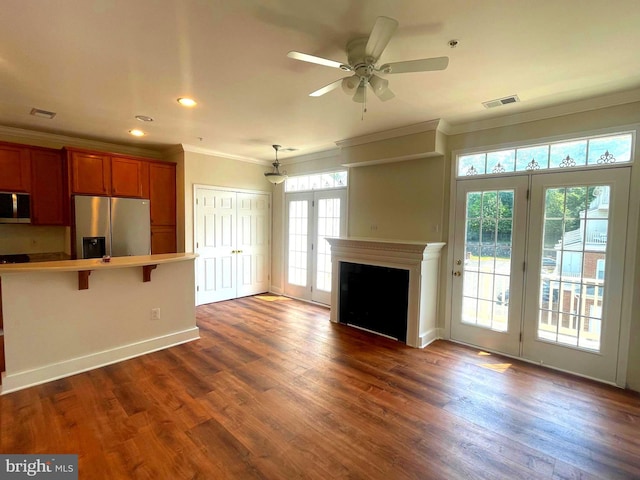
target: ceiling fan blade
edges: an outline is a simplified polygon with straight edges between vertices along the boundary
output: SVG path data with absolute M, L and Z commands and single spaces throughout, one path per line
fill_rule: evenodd
M 286 55 L 290 58 L 301 61 L 312 63 L 345 70 L 352 70 L 349 66 L 336 61 L 299 52 L 291 51 Z
M 389 74 L 403 73 L 420 72 L 442 70 L 447 68 L 449 61 L 449 57 L 443 56 L 445 57 L 437 57 L 425 59 L 397 62 L 382 65 L 379 69 L 379 71 Z
M 335 89 L 340 86 L 341 86 L 343 79 L 341 78 L 309 94 L 309 96 L 316 97 L 321 96 Z
M 365 50 L 365 56 L 374 58 L 374 62 L 378 60 L 398 26 L 398 22 L 394 19 L 382 16 L 377 18 L 366 45 Z

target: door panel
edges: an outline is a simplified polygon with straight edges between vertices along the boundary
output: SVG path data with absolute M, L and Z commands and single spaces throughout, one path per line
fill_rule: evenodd
M 310 258 L 311 249 L 310 220 L 312 216 L 312 211 L 313 193 L 295 193 L 287 195 L 286 204 L 287 234 L 286 238 L 287 242 L 286 250 L 287 254 L 286 280 L 285 291 L 290 296 L 306 299 L 310 298 L 311 284 L 310 274 L 311 256 Z
M 235 193 L 202 188 L 198 188 L 196 192 L 196 251 L 199 255 L 197 259 L 197 304 L 201 304 L 235 298 L 236 294 L 235 283 L 236 257 L 235 252 L 235 232 L 232 226 L 235 220 Z
M 587 376 L 613 382 L 616 376 L 618 342 L 620 326 L 622 279 L 624 268 L 627 208 L 630 172 L 626 167 L 618 169 L 537 175 L 532 180 L 530 243 L 527 262 L 529 266 L 526 279 L 529 293 L 525 301 L 523 356 L 528 359 Z
M 524 263 L 527 193 L 528 180 L 525 176 L 498 179 L 468 180 L 458 182 L 457 189 L 453 276 L 453 296 L 451 337 L 455 340 L 518 356 L 521 320 L 521 298 L 509 292 L 522 292 L 523 280 L 522 267 Z
M 237 193 L 237 234 L 236 248 L 238 260 L 238 274 L 237 297 L 265 292 L 269 290 L 268 262 L 269 258 L 269 198 L 268 194 L 243 193 Z

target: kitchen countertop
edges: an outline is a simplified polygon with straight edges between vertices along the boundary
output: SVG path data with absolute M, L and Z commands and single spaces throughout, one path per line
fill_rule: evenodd
M 0 265 L 0 275 L 11 273 L 52 272 L 97 270 L 119 268 L 126 268 L 192 260 L 198 256 L 192 253 L 173 253 L 171 254 L 165 254 L 119 257 L 112 257 L 109 262 L 103 262 L 102 259 L 90 259 L 68 260 L 38 262 Z

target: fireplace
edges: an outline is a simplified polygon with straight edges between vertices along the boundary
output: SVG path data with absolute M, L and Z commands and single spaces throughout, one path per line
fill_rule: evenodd
M 404 269 L 345 262 L 340 262 L 340 289 L 339 298 L 340 302 L 339 321 L 343 323 L 377 333 L 404 342 L 406 338 L 409 282 L 409 271 Z
M 411 347 L 421 348 L 440 337 L 436 325 L 440 253 L 444 243 L 411 242 L 354 238 L 326 238 L 331 246 L 333 272 L 331 306 L 331 321 L 347 324 L 402 341 Z

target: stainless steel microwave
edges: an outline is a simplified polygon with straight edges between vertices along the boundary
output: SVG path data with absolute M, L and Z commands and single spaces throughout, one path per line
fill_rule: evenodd
M 0 223 L 31 223 L 30 214 L 30 195 L 23 193 L 10 193 L 0 192 Z

